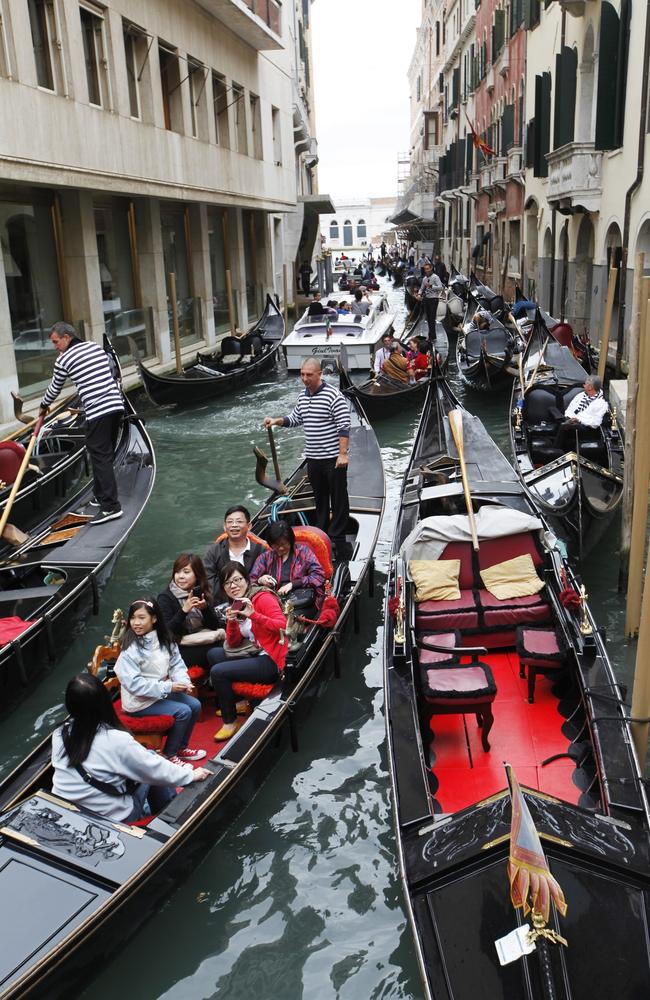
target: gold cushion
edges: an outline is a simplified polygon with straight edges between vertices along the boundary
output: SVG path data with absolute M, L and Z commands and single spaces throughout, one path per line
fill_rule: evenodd
M 410 575 L 416 585 L 416 598 L 418 602 L 429 600 L 458 600 L 460 596 L 459 583 L 460 559 L 450 559 L 448 560 L 411 560 L 408 565 Z
M 544 587 L 544 581 L 538 577 L 532 558 L 530 554 L 524 554 L 497 564 L 480 572 L 480 575 L 485 587 L 491 595 L 500 600 L 531 595 L 539 592 Z

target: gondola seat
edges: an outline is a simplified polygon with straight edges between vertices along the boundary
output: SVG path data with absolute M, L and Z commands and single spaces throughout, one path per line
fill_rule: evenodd
M 489 665 L 476 660 L 469 664 L 456 664 L 449 666 L 430 668 L 423 674 L 423 694 L 430 725 L 433 716 L 448 714 L 474 714 L 481 729 L 481 740 L 483 748 L 486 752 L 490 749 L 488 736 L 493 724 L 492 703 L 497 695 L 497 688 Z
M 458 662 L 458 654 L 454 651 L 461 646 L 461 633 L 457 630 L 447 632 L 437 633 L 421 633 L 416 636 L 418 655 L 421 670 L 424 674 L 430 666 L 438 667 Z
M 268 696 L 272 691 L 275 685 L 273 684 L 267 684 L 243 682 L 233 682 L 231 686 L 233 691 L 238 697 L 247 699 L 250 701 L 261 700 Z
M 534 695 L 537 673 L 552 674 L 564 669 L 566 665 L 566 646 L 562 632 L 556 628 L 538 628 L 527 626 L 521 626 L 517 628 L 516 647 L 520 662 L 520 677 L 524 678 L 528 669 L 528 700 L 530 704 L 534 703 Z
M 479 614 L 475 595 L 471 589 L 461 591 L 460 598 L 453 600 L 432 600 L 422 601 L 417 605 L 415 619 L 416 632 L 442 631 L 452 629 L 458 629 L 462 631 L 477 629 L 479 625 Z
M 607 454 L 606 449 L 601 439 L 583 440 L 579 440 L 580 455 L 586 459 L 596 464 L 603 465 L 607 463 Z
M 174 718 L 169 715 L 136 716 L 125 713 L 122 709 L 121 699 L 119 697 L 113 704 L 117 716 L 120 721 L 136 740 L 149 749 L 158 750 L 162 749 L 166 734 L 170 731 L 174 723 Z
M 561 457 L 565 452 L 560 448 L 551 443 L 546 439 L 536 439 L 534 443 L 532 441 L 530 451 L 533 463 L 537 466 L 543 466 Z

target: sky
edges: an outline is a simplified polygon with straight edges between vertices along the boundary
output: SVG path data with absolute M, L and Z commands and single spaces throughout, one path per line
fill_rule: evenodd
M 397 195 L 397 155 L 409 149 L 409 95 L 407 71 L 414 49 L 421 11 L 421 0 L 315 0 L 311 8 L 315 108 L 319 158 L 318 173 L 319 190 L 334 197 L 390 197 Z

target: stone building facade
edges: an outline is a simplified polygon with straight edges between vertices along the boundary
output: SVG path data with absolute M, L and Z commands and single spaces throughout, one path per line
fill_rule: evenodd
M 336 210 L 320 217 L 320 232 L 322 244 L 336 256 L 340 252 L 360 255 L 368 252 L 371 247 L 376 248 L 381 242 L 382 238 L 393 226 L 386 220 L 395 212 L 396 197 L 336 199 Z
M 172 313 L 177 310 L 184 350 L 211 343 L 229 324 L 225 271 L 232 277 L 237 326 L 244 327 L 260 314 L 267 293 L 282 293 L 283 265 L 293 268 L 299 251 L 311 255 L 318 230 L 317 154 L 311 97 L 309 0 L 281 4 L 278 0 L 115 0 L 101 5 L 91 0 L 0 0 L 0 422 L 9 418 L 10 389 L 36 398 L 51 371 L 53 356 L 46 334 L 54 321 L 63 318 L 97 341 L 108 331 L 125 363 L 129 361 L 129 338 L 135 340 L 142 355 L 164 364 L 170 360 Z M 171 274 L 175 275 L 176 297 L 172 299 Z

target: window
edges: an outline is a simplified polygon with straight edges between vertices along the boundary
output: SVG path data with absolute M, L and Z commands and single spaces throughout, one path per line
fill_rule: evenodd
M 278 167 L 282 165 L 281 123 L 279 108 L 271 107 L 272 123 L 273 155 L 274 164 Z
M 54 92 L 64 93 L 65 88 L 64 81 L 58 14 L 55 0 L 28 0 L 30 25 L 35 59 L 38 86 Z
M 521 230 L 521 225 L 520 220 L 510 220 L 509 225 L 509 246 L 508 273 L 514 277 L 520 277 Z
M 244 155 L 248 155 L 248 148 L 245 107 L 244 88 L 233 82 L 232 87 L 232 101 L 234 114 L 235 128 L 236 151 Z
M 245 271 L 246 293 L 247 307 L 249 322 L 261 314 L 261 305 L 263 294 L 258 264 L 258 248 L 260 244 L 260 234 L 257 225 L 259 214 L 245 209 L 242 213 L 242 230 Z
M 251 94 L 249 96 L 251 120 L 252 138 L 252 155 L 257 159 L 263 159 L 263 152 L 261 126 L 261 117 L 260 100 L 258 96 Z
M 230 326 L 226 278 L 226 271 L 227 263 L 225 245 L 225 226 L 224 209 L 208 208 L 209 256 L 212 282 L 213 312 L 216 333 L 226 332 Z M 234 305 L 236 309 L 236 296 Z
M 557 149 L 574 141 L 575 110 L 576 106 L 577 59 L 576 49 L 563 46 L 561 52 L 556 53 L 555 83 L 554 132 L 553 148 Z
M 159 58 L 163 111 L 164 128 L 168 130 L 182 133 L 181 83 L 178 56 L 176 51 L 159 44 Z
M 344 246 L 348 247 L 353 245 L 353 229 L 351 221 L 352 220 L 346 219 L 343 225 L 343 238 Z
M 138 35 L 128 22 L 123 22 L 123 34 L 129 96 L 130 117 L 138 119 L 141 117 L 140 88 L 138 65 Z
M 339 226 L 337 220 L 331 220 L 330 227 L 329 236 L 331 240 L 339 240 Z
M 424 150 L 430 150 L 439 144 L 438 130 L 439 122 L 439 115 L 435 112 L 424 112 Z
M 364 219 L 359 219 L 357 225 L 357 239 L 367 239 L 367 229 L 366 224 Z
M 416 99 L 419 103 L 421 99 L 421 75 L 418 75 L 416 82 Z
M 228 115 L 228 102 L 227 89 L 225 78 L 213 70 L 212 79 L 213 113 L 214 113 L 216 143 L 226 149 L 230 148 L 230 135 Z
M 191 135 L 195 138 L 207 139 L 207 105 L 205 95 L 205 88 L 208 72 L 203 64 L 188 58 L 188 77 L 190 96 L 190 117 Z
M 603 2 L 601 6 L 601 21 L 598 69 L 597 104 L 595 143 L 597 150 L 619 149 L 623 142 L 631 8 L 630 0 L 620 0 L 620 17 L 615 7 L 609 2 Z
M 89 103 L 99 107 L 110 108 L 110 101 L 106 42 L 104 31 L 105 26 L 103 12 L 100 8 L 83 4 L 80 7 L 80 16 Z
M 178 319 L 181 343 L 191 343 L 201 338 L 200 300 L 193 297 L 191 270 L 191 249 L 188 242 L 189 227 L 187 211 L 180 207 L 167 206 L 161 207 L 161 229 L 167 294 L 170 340 L 173 347 L 173 318 L 172 311 L 175 306 Z M 175 276 L 176 284 L 176 302 L 172 303 L 169 276 L 172 272 Z

